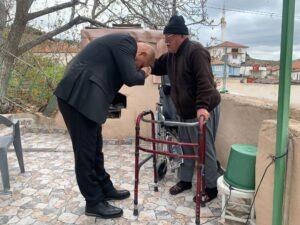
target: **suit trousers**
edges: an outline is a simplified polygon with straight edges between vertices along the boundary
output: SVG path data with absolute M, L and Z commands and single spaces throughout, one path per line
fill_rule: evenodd
M 220 104 L 210 113 L 210 117 L 206 124 L 206 144 L 205 167 L 205 177 L 206 187 L 211 188 L 217 187 L 218 172 L 215 145 L 215 140 L 219 121 L 220 109 Z M 195 160 L 189 159 L 184 159 L 184 163 L 181 166 L 178 171 L 178 177 L 181 181 L 192 182 L 195 166 Z M 198 143 L 198 127 L 179 127 L 178 134 L 179 132 L 179 138 L 181 142 L 188 142 Z M 188 147 L 183 147 L 183 154 L 197 154 L 198 150 L 198 147 L 194 148 Z M 199 120 L 195 119 L 182 119 L 178 119 L 182 122 L 195 122 Z
M 94 205 L 105 199 L 105 194 L 112 190 L 114 188 L 109 175 L 105 170 L 104 165 L 104 158 L 102 150 L 103 143 L 102 136 L 102 130 L 101 125 L 89 119 L 83 115 L 74 108 L 61 99 L 57 98 L 60 111 L 63 117 L 72 141 L 75 161 L 75 170 L 77 182 L 81 193 L 84 197 L 87 203 L 91 205 Z

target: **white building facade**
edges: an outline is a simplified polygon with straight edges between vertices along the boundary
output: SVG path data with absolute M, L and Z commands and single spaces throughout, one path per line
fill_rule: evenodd
M 227 56 L 227 63 L 239 66 L 246 61 L 246 51 L 248 47 L 248 46 L 243 45 L 231 42 L 226 41 L 218 45 L 210 47 L 208 49 L 210 53 L 211 57 L 221 60 L 224 58 L 225 52 Z

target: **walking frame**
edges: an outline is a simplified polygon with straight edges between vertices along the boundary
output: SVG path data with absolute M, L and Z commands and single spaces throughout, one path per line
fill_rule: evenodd
M 205 172 L 205 152 L 206 148 L 205 143 L 205 138 L 206 128 L 205 121 L 203 116 L 201 116 L 198 122 L 194 122 L 190 123 L 182 122 L 159 120 L 155 120 L 154 113 L 150 110 L 141 112 L 136 119 L 136 132 L 135 155 L 135 173 L 134 196 L 134 210 L 133 214 L 138 217 L 138 194 L 139 176 L 139 172 L 142 166 L 143 165 L 152 158 L 153 159 L 154 179 L 154 191 L 158 193 L 158 176 L 156 167 L 157 165 L 157 155 L 163 155 L 176 158 L 177 157 L 185 159 L 194 159 L 196 162 L 196 200 L 195 213 L 196 215 L 195 224 L 198 225 L 200 224 L 200 204 L 205 207 L 205 178 L 204 180 Z M 173 126 L 182 126 L 189 127 L 198 126 L 199 130 L 198 135 L 198 143 L 189 143 L 166 140 L 156 139 L 156 133 L 155 124 L 158 124 L 172 127 Z M 169 152 L 157 150 L 156 148 L 156 144 L 169 145 L 167 146 L 178 145 L 184 147 L 198 147 L 198 152 L 194 155 L 186 155 L 174 154 Z M 141 121 L 151 124 L 152 137 L 150 138 L 144 137 L 140 135 L 140 125 Z M 140 140 L 150 143 L 152 143 L 152 149 L 148 149 L 140 146 Z M 140 162 L 139 157 L 140 150 L 147 153 L 152 154 Z M 151 119 L 145 119 L 146 115 L 151 115 Z

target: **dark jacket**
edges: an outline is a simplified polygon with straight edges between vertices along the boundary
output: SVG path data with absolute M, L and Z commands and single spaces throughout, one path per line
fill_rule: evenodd
M 145 73 L 142 71 L 137 71 L 135 64 L 135 59 L 137 48 L 137 42 L 128 34 L 111 34 L 96 39 L 90 42 L 72 61 L 66 70 L 63 78 L 54 93 L 58 97 L 66 102 L 88 118 L 100 124 L 105 123 L 108 113 L 109 106 L 124 83 L 128 86 L 139 85 L 144 85 Z
M 203 108 L 207 109 L 210 113 L 220 102 L 221 98 L 215 84 L 210 62 L 210 53 L 199 43 L 186 39 L 181 45 L 175 54 L 170 53 L 166 53 L 156 60 L 154 65 L 152 68 L 152 74 L 157 75 L 163 75 L 168 74 L 170 78 L 171 88 L 171 97 L 175 105 L 178 115 L 184 119 L 189 119 L 196 118 L 198 109 Z

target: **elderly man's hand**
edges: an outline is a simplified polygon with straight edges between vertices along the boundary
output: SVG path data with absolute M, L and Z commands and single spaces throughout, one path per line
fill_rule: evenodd
M 150 75 L 151 71 L 151 67 L 144 67 L 140 69 L 143 70 L 145 72 L 145 76 L 146 78 Z
M 210 113 L 206 110 L 208 109 L 202 108 L 201 108 L 197 110 L 197 117 L 199 120 L 202 115 L 206 121 L 207 120 L 208 120 L 210 116 Z
M 210 114 L 207 110 L 208 109 L 202 108 L 201 108 L 197 110 L 197 116 L 198 120 L 200 120 L 200 126 L 202 127 L 204 124 L 206 120 L 207 122 L 208 118 L 209 120 Z M 203 116 L 204 120 L 201 120 L 199 119 Z

